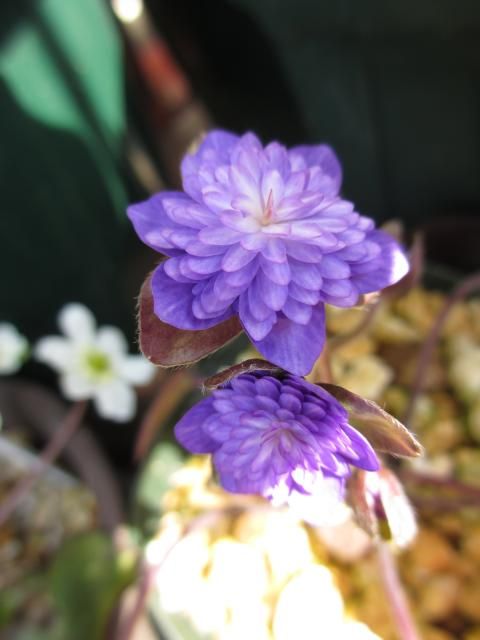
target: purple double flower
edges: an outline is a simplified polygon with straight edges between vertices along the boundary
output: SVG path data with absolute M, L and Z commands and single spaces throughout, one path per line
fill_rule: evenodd
M 360 295 L 385 288 L 401 279 L 408 270 L 408 263 L 399 245 L 386 233 L 376 230 L 372 220 L 357 213 L 352 204 L 339 196 L 342 174 L 339 162 L 331 148 L 325 145 L 287 148 L 275 142 L 263 147 L 257 137 L 249 132 L 241 137 L 222 131 L 211 131 L 195 152 L 187 155 L 182 162 L 183 192 L 163 192 L 129 208 L 129 215 L 140 238 L 149 246 L 168 257 L 157 268 L 152 277 L 154 312 L 164 322 L 182 330 L 198 330 L 210 328 L 235 315 L 258 350 L 266 359 L 297 375 L 307 375 L 322 350 L 325 339 L 325 303 L 346 307 L 356 305 Z
M 379 464 L 376 454 L 366 439 L 348 423 L 348 413 L 337 400 L 323 389 L 291 374 L 283 374 L 277 377 L 259 371 L 238 376 L 190 409 L 175 426 L 177 440 L 191 453 L 211 453 L 222 486 L 230 492 L 262 495 L 277 505 L 287 504 L 297 510 L 301 516 L 315 524 L 327 521 L 333 508 L 343 499 L 346 481 L 351 474 L 350 465 L 370 471 L 379 470 Z

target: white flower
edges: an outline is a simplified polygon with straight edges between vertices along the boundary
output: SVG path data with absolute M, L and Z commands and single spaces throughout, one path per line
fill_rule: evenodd
M 11 323 L 0 323 L 0 374 L 6 375 L 15 373 L 21 366 L 26 356 L 28 348 L 28 342 L 26 338 L 18 332 L 16 328 Z
M 112 326 L 102 326 L 97 331 L 95 319 L 89 310 L 83 305 L 74 303 L 67 305 L 59 312 L 58 325 L 66 337 L 50 336 L 38 340 L 34 353 L 37 359 L 50 366 L 60 374 L 60 386 L 65 396 L 72 400 L 92 399 L 98 412 L 102 417 L 119 422 L 129 421 L 134 415 L 136 408 L 136 397 L 131 385 L 144 385 L 152 379 L 156 368 L 141 355 L 129 356 L 127 342 L 120 330 Z

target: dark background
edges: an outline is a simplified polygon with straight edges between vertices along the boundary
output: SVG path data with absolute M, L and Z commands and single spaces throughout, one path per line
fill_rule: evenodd
M 474 0 L 377 0 L 325 2 L 321 0 L 146 0 L 154 31 L 167 43 L 174 60 L 190 85 L 190 100 L 202 104 L 212 122 L 235 131 L 255 130 L 265 141 L 275 138 L 287 144 L 327 141 L 337 150 L 345 170 L 344 194 L 355 201 L 360 211 L 381 221 L 398 216 L 411 228 L 434 221 L 438 229 L 444 216 L 476 216 L 480 199 L 480 4 Z M 115 19 L 106 0 L 3 0 L 0 7 L 0 233 L 2 237 L 0 319 L 13 321 L 32 339 L 53 329 L 56 312 L 67 301 L 78 300 L 91 306 L 101 321 L 114 322 L 134 336 L 133 304 L 146 258 L 135 239 L 123 214 L 127 202 L 147 195 L 133 175 L 126 151 L 127 131 L 135 131 L 166 183 L 172 181 L 161 140 L 171 135 L 171 111 L 152 119 L 149 95 L 129 35 Z M 475 225 L 466 236 L 476 256 Z M 455 263 L 455 253 L 450 250 L 444 261 Z M 450 237 L 449 246 L 463 242 Z M 460 266 L 474 267 L 471 259 Z

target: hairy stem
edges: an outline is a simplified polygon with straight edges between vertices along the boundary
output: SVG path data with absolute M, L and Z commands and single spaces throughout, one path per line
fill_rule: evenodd
M 399 578 L 396 565 L 395 560 L 387 544 L 380 541 L 377 545 L 377 556 L 380 574 L 382 579 L 385 591 L 397 629 L 399 640 L 420 640 L 403 587 Z

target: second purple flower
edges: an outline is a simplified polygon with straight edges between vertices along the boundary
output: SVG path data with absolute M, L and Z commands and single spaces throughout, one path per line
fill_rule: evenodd
M 182 164 L 183 192 L 163 192 L 129 208 L 129 215 L 140 238 L 148 245 L 168 257 L 154 272 L 152 282 L 155 314 L 165 323 L 184 330 L 208 329 L 237 314 L 250 339 L 265 358 L 298 376 L 308 374 L 322 350 L 325 338 L 324 303 L 347 307 L 355 305 L 360 295 L 382 289 L 398 281 L 408 270 L 408 263 L 400 247 L 389 235 L 375 229 L 373 221 L 356 213 L 353 205 L 339 196 L 342 176 L 339 161 L 331 148 L 325 145 L 295 147 L 289 150 L 275 142 L 263 147 L 255 135 L 248 133 L 240 137 L 223 131 L 211 131 L 194 154 L 186 155 Z
M 267 498 L 277 505 L 287 504 L 315 525 L 332 516 L 331 512 L 343 500 L 346 482 L 351 473 L 351 466 L 370 471 L 379 470 L 379 462 L 373 448 L 365 438 L 349 424 L 347 412 L 338 401 L 325 390 L 291 374 L 284 374 L 278 378 L 260 371 L 235 377 L 189 410 L 175 426 L 177 440 L 191 453 L 211 453 L 221 486 L 233 493 L 257 494 Z

